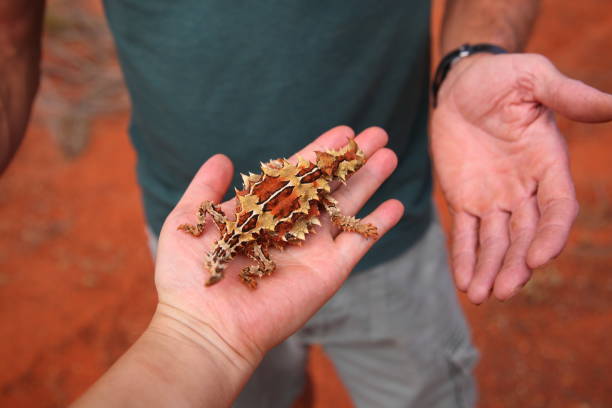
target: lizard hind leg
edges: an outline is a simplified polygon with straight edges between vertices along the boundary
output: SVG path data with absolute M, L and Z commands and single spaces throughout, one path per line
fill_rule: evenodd
M 371 224 L 361 222 L 361 219 L 358 219 L 352 216 L 343 215 L 337 205 L 337 201 L 328 194 L 322 201 L 323 205 L 327 211 L 333 224 L 344 231 L 356 232 L 367 238 L 378 239 L 378 232 L 377 227 Z
M 202 202 L 197 211 L 197 224 L 181 224 L 176 228 L 196 236 L 200 236 L 204 229 L 206 213 L 210 214 L 219 231 L 223 231 L 227 222 L 227 219 L 221 208 L 209 200 Z
M 207 254 L 205 264 L 206 262 L 206 267 L 210 272 L 210 278 L 206 281 L 205 286 L 209 286 L 213 285 L 223 279 L 224 275 L 224 271 L 226 266 L 226 262 L 222 262 L 215 258 L 214 254 Z
M 239 275 L 240 279 L 244 284 L 252 289 L 256 289 L 258 284 L 257 279 L 270 275 L 276 269 L 276 264 L 269 259 L 269 255 L 267 252 L 267 248 L 262 248 L 259 244 L 254 244 L 251 251 L 248 251 L 248 256 L 257 261 L 257 265 L 253 265 L 243 268 Z

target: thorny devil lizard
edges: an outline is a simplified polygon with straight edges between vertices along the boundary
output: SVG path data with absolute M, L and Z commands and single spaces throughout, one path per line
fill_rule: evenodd
M 368 238 L 378 238 L 377 230 L 374 225 L 361 223 L 359 219 L 342 214 L 330 192 L 330 182 L 337 180 L 344 182 L 365 164 L 364 154 L 353 139 L 341 150 L 316 151 L 316 164 L 299 157 L 297 166 L 284 159 L 277 159 L 261 165 L 263 174 L 242 175 L 244 188 L 236 191 L 236 201 L 235 220 L 228 219 L 217 204 L 205 200 L 197 210 L 197 224 L 182 224 L 177 228 L 198 237 L 204 230 L 206 213 L 210 214 L 221 235 L 205 258 L 205 265 L 211 274 L 205 286 L 211 286 L 221 280 L 227 263 L 237 254 L 243 254 L 255 260 L 257 264 L 243 268 L 240 274 L 241 281 L 251 288 L 257 288 L 256 279 L 271 274 L 276 266 L 269 256 L 270 247 L 282 249 L 289 244 L 300 244 L 315 226 L 321 225 L 318 218 L 322 210 L 326 210 L 334 224 L 344 231 L 354 231 Z

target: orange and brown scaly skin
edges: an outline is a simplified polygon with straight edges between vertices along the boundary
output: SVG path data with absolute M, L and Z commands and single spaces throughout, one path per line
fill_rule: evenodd
M 221 235 L 210 252 L 206 256 L 206 266 L 211 275 L 206 285 L 212 285 L 223 278 L 223 272 L 228 262 L 237 254 L 244 254 L 255 260 L 258 264 L 243 268 L 239 277 L 248 286 L 254 288 L 258 285 L 255 279 L 271 274 L 276 266 L 269 256 L 269 247 L 283 249 L 288 244 L 299 243 L 320 223 L 317 217 L 323 209 L 328 212 L 333 223 L 343 230 L 357 232 L 368 238 L 377 238 L 376 226 L 361 223 L 357 218 L 342 215 L 330 193 L 330 182 L 337 179 L 343 182 L 366 163 L 364 155 L 352 138 L 348 145 L 338 151 L 316 152 L 317 160 L 315 164 L 300 158 L 296 166 L 283 159 L 273 160 L 261 166 L 263 174 L 242 175 L 245 188 L 236 191 L 236 216 L 234 221 L 227 219 L 218 206 L 209 201 L 204 201 L 197 211 L 198 223 L 194 225 L 184 224 L 177 227 L 198 237 L 203 231 L 206 213 L 210 214 Z

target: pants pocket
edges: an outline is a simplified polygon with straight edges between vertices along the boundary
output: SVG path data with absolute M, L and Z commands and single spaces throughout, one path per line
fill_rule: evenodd
M 475 406 L 477 398 L 477 390 L 475 380 L 473 374 L 473 369 L 478 359 L 478 352 L 468 343 L 446 353 L 446 358 L 450 380 L 453 385 L 456 403 L 456 407 L 467 408 L 471 408 Z

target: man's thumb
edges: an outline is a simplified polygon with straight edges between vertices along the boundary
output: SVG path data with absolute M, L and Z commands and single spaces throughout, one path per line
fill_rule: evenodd
M 560 114 L 572 120 L 583 122 L 604 122 L 612 120 L 612 95 L 600 91 L 579 81 L 567 77 L 557 70 L 552 63 L 545 60 L 540 64 L 540 69 L 535 84 L 535 96 L 538 101 Z

